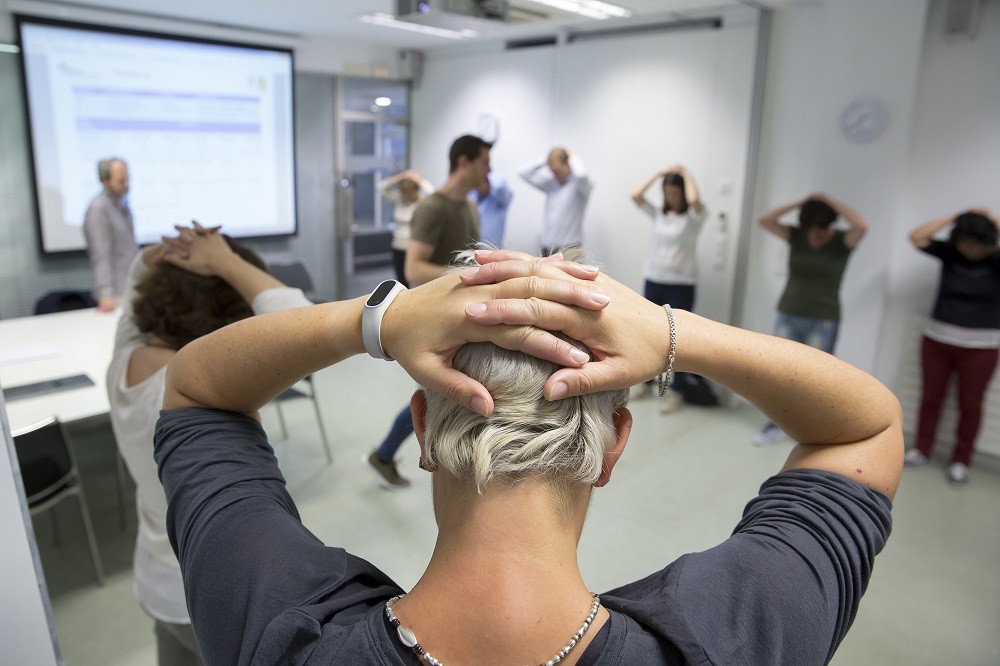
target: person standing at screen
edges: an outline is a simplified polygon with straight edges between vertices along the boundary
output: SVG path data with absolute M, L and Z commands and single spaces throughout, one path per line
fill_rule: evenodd
M 789 244 L 788 275 L 786 286 L 779 302 L 774 335 L 802 343 L 832 354 L 836 343 L 841 317 L 839 291 L 846 265 L 851 253 L 867 232 L 868 224 L 859 213 L 845 204 L 823 194 L 814 194 L 808 198 L 775 208 L 758 218 L 760 226 Z M 753 445 L 764 446 L 786 439 L 786 435 L 774 421 L 769 421 L 753 438 Z M 781 225 L 780 217 L 798 208 L 799 226 Z M 850 227 L 846 232 L 832 228 L 838 216 L 842 216 Z
M 380 193 L 394 204 L 393 214 L 394 220 L 394 229 L 391 243 L 393 258 L 393 265 L 397 280 L 409 287 L 404 273 L 405 257 L 411 233 L 411 221 L 415 210 L 422 199 L 434 191 L 432 184 L 421 177 L 419 173 L 411 169 L 399 173 L 380 182 L 378 186 Z
M 932 315 L 925 328 L 921 347 L 922 391 L 916 446 L 905 453 L 905 464 L 912 467 L 926 464 L 932 452 L 941 408 L 951 375 L 957 373 L 959 418 L 956 441 L 947 472 L 948 481 L 954 485 L 967 485 L 975 443 L 981 426 L 986 389 L 997 366 L 1000 344 L 1000 250 L 998 244 L 1000 220 L 985 209 L 974 209 L 957 215 L 936 219 L 915 229 L 908 238 L 916 248 L 942 262 L 939 285 Z M 933 235 L 952 224 L 948 241 L 934 240 Z
M 547 157 L 525 166 L 519 171 L 519 175 L 528 183 L 545 193 L 546 197 L 540 247 L 543 256 L 548 256 L 562 249 L 583 246 L 583 217 L 593 186 L 581 159 L 562 147 L 554 147 Z
M 486 179 L 473 190 L 473 199 L 477 204 L 481 233 L 481 241 L 497 248 L 503 248 L 507 214 L 513 195 L 504 176 L 491 170 Z
M 98 303 L 98 311 L 109 312 L 116 310 L 118 298 L 125 292 L 130 265 L 138 250 L 134 234 L 132 213 L 125 198 L 129 190 L 129 174 L 127 164 L 121 158 L 109 158 L 98 161 L 98 173 L 103 189 L 89 204 L 84 220 L 83 229 L 92 270 L 93 294 Z
M 644 297 L 658 305 L 669 304 L 673 307 L 689 311 L 694 311 L 697 274 L 696 256 L 697 252 L 697 241 L 707 214 L 694 178 L 682 165 L 676 165 L 654 173 L 631 194 L 632 201 L 651 219 L 652 229 L 644 276 Z M 668 413 L 674 411 L 680 406 L 681 396 L 671 387 L 663 397 L 661 412 Z M 646 197 L 647 190 L 658 180 L 661 185 L 663 202 L 661 207 L 656 207 Z M 635 393 L 635 398 L 646 397 L 652 393 L 652 382 L 645 382 Z M 674 387 L 683 387 L 686 380 L 679 372 L 674 379 Z
M 476 206 L 469 198 L 470 192 L 485 180 L 490 170 L 490 144 L 473 135 L 463 135 L 454 141 L 449 152 L 449 177 L 443 186 L 420 202 L 413 214 L 411 234 L 405 258 L 405 277 L 410 284 L 418 286 L 443 276 L 455 254 L 477 244 L 480 239 L 480 228 Z M 365 461 L 378 477 L 380 485 L 387 489 L 400 489 L 410 485 L 410 481 L 399 474 L 394 458 L 401 445 L 414 431 L 410 406 L 408 404 L 396 417 L 389 433 L 380 445 L 368 455 Z

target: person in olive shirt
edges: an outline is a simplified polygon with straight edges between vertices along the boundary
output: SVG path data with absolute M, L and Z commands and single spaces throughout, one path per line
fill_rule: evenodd
M 473 135 L 464 135 L 454 141 L 449 152 L 449 178 L 443 186 L 423 200 L 414 211 L 411 223 L 411 235 L 405 256 L 404 271 L 406 279 L 414 288 L 444 275 L 456 253 L 476 245 L 480 239 L 479 219 L 475 204 L 469 200 L 469 193 L 487 179 L 490 168 L 490 144 Z M 396 452 L 414 430 L 410 407 L 406 405 L 397 416 L 388 434 L 381 444 L 364 459 L 377 476 L 381 487 L 388 489 L 404 488 L 410 485 L 409 480 L 399 474 L 394 459 Z
M 823 194 L 813 194 L 808 198 L 771 209 L 758 219 L 763 228 L 789 243 L 789 266 L 787 283 L 778 304 L 775 335 L 811 346 L 832 354 L 836 342 L 841 316 L 839 289 L 850 254 L 865 235 L 868 225 L 859 213 L 843 203 Z M 774 423 L 770 421 L 753 438 L 754 445 L 763 446 L 783 440 L 787 435 Z M 796 208 L 799 212 L 799 226 L 783 225 L 779 219 Z M 843 217 L 850 227 L 846 232 L 832 227 L 838 216 Z

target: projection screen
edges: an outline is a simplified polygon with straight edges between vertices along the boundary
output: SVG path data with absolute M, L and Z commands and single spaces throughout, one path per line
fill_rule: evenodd
M 99 159 L 121 156 L 129 165 L 130 191 L 126 200 L 133 214 L 137 242 L 148 243 L 195 219 L 206 225 L 220 225 L 233 237 L 282 236 L 296 233 L 293 106 L 293 52 L 287 49 L 217 42 L 163 34 L 136 32 L 17 16 L 33 159 L 33 168 L 42 251 L 55 253 L 85 249 L 82 226 L 88 204 L 102 189 L 96 170 Z

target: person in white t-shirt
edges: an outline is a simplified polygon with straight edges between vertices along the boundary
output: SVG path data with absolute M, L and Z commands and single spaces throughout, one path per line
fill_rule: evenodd
M 695 302 L 697 275 L 697 240 L 707 216 L 696 182 L 687 169 L 680 164 L 655 172 L 632 193 L 632 200 L 652 221 L 648 255 L 644 271 L 644 297 L 659 305 L 669 304 L 673 307 L 693 311 Z M 669 388 L 660 407 L 665 414 L 679 408 L 681 398 L 675 390 Z M 645 197 L 648 189 L 658 181 L 662 186 L 662 205 L 658 207 Z M 647 397 L 652 391 L 652 384 L 647 382 L 634 391 L 633 398 Z M 674 388 L 688 379 L 678 374 L 674 381 Z
M 434 186 L 414 170 L 410 169 L 399 173 L 380 182 L 378 186 L 379 192 L 393 203 L 394 230 L 391 243 L 394 268 L 397 280 L 409 287 L 410 285 L 405 278 L 404 269 L 406 251 L 411 235 L 411 223 L 414 212 L 424 197 L 434 192 Z
M 299 289 L 287 287 L 264 270 L 264 262 L 252 251 L 206 228 L 184 229 L 180 238 L 147 248 L 135 258 L 130 268 L 107 379 L 111 424 L 120 453 L 136 485 L 137 535 L 133 561 L 134 592 L 142 608 L 154 621 L 159 666 L 185 666 L 203 663 L 189 619 L 179 563 L 168 540 L 166 524 L 167 504 L 153 456 L 154 428 L 162 407 L 167 363 L 187 343 L 226 325 L 253 315 L 312 305 Z

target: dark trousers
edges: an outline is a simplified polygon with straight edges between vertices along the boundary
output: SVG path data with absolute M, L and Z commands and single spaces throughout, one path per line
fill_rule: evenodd
M 997 349 L 969 349 L 938 342 L 925 336 L 922 341 L 921 356 L 923 383 L 917 437 L 917 447 L 926 457 L 931 455 L 941 409 L 950 377 L 955 372 L 958 377 L 958 396 L 959 418 L 956 444 L 950 461 L 970 464 L 977 435 L 981 426 L 984 396 L 989 382 L 996 368 L 1000 354 Z
M 672 308 L 693 311 L 696 292 L 695 285 L 683 284 L 672 284 L 660 283 L 646 280 L 644 284 L 644 298 L 658 305 L 670 304 Z M 675 373 L 671 387 L 677 390 L 686 385 L 687 379 L 687 373 Z
M 409 289 L 410 285 L 405 278 L 405 269 L 404 271 L 406 253 L 402 250 L 398 250 L 394 248 L 392 249 L 393 267 L 396 275 L 396 279 Z
M 377 450 L 377 454 L 379 459 L 384 462 L 391 462 L 398 450 L 409 435 L 413 433 L 414 429 L 411 410 L 408 404 L 404 409 L 399 412 L 387 436 L 379 446 Z

